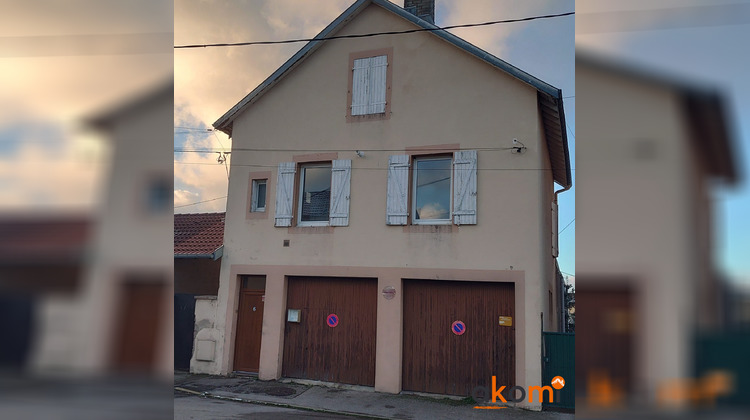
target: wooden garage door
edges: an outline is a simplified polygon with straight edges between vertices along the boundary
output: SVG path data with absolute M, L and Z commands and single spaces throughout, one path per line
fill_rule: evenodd
M 633 389 L 634 327 L 634 293 L 628 286 L 620 285 L 597 289 L 589 284 L 581 283 L 586 285 L 576 289 L 576 311 L 578 315 L 576 321 L 576 358 L 575 365 L 576 385 L 576 398 L 585 398 L 594 382 L 605 383 L 617 391 L 631 393 Z
M 515 336 L 514 283 L 502 283 L 405 280 L 403 300 L 403 386 L 404 390 L 467 396 L 478 386 L 491 387 L 491 377 L 496 375 L 498 387 L 505 384 L 506 390 L 515 385 Z M 462 321 L 466 331 L 461 335 L 453 334 L 452 325 L 455 321 Z M 514 317 L 512 326 L 499 326 L 499 316 Z
M 287 309 L 301 309 L 299 323 L 286 321 L 282 375 L 286 377 L 312 379 L 340 383 L 374 386 L 375 378 L 375 360 L 377 281 L 373 279 L 294 277 L 288 281 Z M 327 319 L 330 314 L 336 314 L 338 324 L 334 327 L 328 326 Z

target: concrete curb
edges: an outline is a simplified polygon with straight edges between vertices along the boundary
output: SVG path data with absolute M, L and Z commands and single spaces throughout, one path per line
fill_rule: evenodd
M 235 397 L 231 397 L 212 394 L 209 392 L 201 392 L 175 386 L 174 390 L 187 393 L 204 398 L 208 398 L 220 400 L 239 402 L 266 406 L 302 410 L 312 412 L 329 414 L 354 417 L 366 419 L 385 420 L 392 420 L 388 417 L 385 417 L 373 415 L 351 412 L 332 410 L 320 408 L 313 408 L 291 404 L 257 400 Z

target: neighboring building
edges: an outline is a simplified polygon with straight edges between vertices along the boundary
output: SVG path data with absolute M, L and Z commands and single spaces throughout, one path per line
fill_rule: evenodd
M 74 295 L 81 290 L 81 278 L 87 259 L 91 226 L 88 216 L 74 215 L 31 215 L 7 214 L 0 217 L 0 315 L 4 319 L 13 320 L 4 327 L 3 344 L 0 348 L 0 370 L 9 369 L 20 371 L 26 370 L 32 359 L 31 354 L 39 341 L 38 311 L 51 296 L 64 297 Z
M 578 150 L 586 150 L 586 159 L 578 160 L 577 169 L 581 174 L 577 187 L 576 305 L 580 313 L 577 318 L 576 375 L 577 397 L 594 394 L 595 383 L 609 382 L 615 394 L 632 396 L 635 403 L 654 402 L 663 386 L 675 380 L 691 378 L 693 374 L 692 348 L 695 334 L 722 327 L 722 285 L 716 274 L 713 258 L 712 192 L 719 183 L 733 184 L 738 177 L 732 156 L 730 126 L 724 114 L 721 95 L 714 91 L 587 55 L 576 56 L 577 107 L 585 112 L 585 121 L 577 125 Z
M 199 296 L 217 296 L 223 244 L 225 212 L 218 213 L 174 214 L 174 323 L 175 369 L 188 369 L 193 351 L 195 316 L 195 299 Z
M 476 386 L 490 386 L 493 374 L 504 385 L 532 386 L 541 384 L 541 331 L 559 329 L 563 309 L 555 265 L 557 223 L 555 181 L 565 189 L 572 185 L 561 91 L 445 31 L 437 31 L 309 43 L 213 125 L 234 138 L 218 299 L 196 308 L 196 348 L 190 371 L 226 375 L 234 371 L 257 372 L 261 380 L 288 377 L 370 386 L 383 392 L 417 391 L 468 396 Z M 406 1 L 406 9 L 424 11 L 425 20 L 385 0 L 358 0 L 316 37 L 433 28 L 434 1 Z M 540 408 L 537 402 L 523 405 Z
M 211 295 L 216 295 L 219 287 L 219 275 L 223 250 L 224 224 L 225 212 L 218 213 L 174 214 L 174 294 Z
M 171 80 L 159 87 L 86 121 L 89 126 L 102 130 L 112 142 L 112 159 L 98 213 L 92 217 L 86 257 L 75 293 L 47 295 L 39 305 L 36 314 L 38 332 L 30 363 L 37 373 L 65 372 L 99 374 L 116 372 L 137 373 L 171 378 L 173 367 L 171 288 L 173 273 L 171 250 L 172 241 L 173 169 L 163 165 L 173 154 L 171 141 L 172 136 L 173 104 L 173 88 Z

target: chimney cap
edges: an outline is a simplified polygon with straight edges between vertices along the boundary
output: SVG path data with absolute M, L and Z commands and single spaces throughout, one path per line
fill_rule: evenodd
M 434 24 L 435 20 L 435 0 L 404 0 L 404 9 L 410 13 L 430 23 Z

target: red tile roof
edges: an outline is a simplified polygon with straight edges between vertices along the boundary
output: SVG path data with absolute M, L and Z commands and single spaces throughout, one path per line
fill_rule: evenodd
M 27 263 L 41 263 L 55 261 L 62 261 L 81 262 L 88 246 L 92 224 L 86 216 L 24 216 L 2 215 L 0 219 L 0 262 Z
M 212 254 L 223 245 L 223 241 L 225 214 L 224 211 L 219 213 L 203 213 L 181 214 L 174 214 L 174 255 L 185 255 L 206 256 Z

